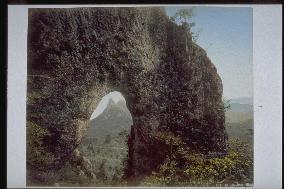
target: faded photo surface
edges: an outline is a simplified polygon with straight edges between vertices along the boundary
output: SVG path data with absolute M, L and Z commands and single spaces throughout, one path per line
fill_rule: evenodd
M 254 165 L 253 156 L 254 121 L 253 114 L 252 31 L 252 8 L 170 6 L 160 7 L 99 7 L 77 8 L 28 8 L 27 89 L 26 148 L 27 186 L 98 187 L 104 186 L 171 187 L 218 186 L 224 187 L 233 186 L 253 186 Z

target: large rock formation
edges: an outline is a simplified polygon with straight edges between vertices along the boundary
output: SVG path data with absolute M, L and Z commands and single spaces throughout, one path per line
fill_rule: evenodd
M 123 94 L 133 118 L 133 123 L 129 140 L 129 156 L 127 174 L 134 178 L 139 178 L 150 172 L 158 166 L 162 160 L 155 156 L 160 147 L 153 146 L 152 135 L 159 130 L 169 130 L 183 139 L 190 148 L 204 152 L 225 152 L 227 136 L 224 125 L 224 113 L 222 101 L 222 83 L 215 68 L 203 49 L 193 43 L 190 35 L 184 26 L 178 26 L 167 17 L 163 8 L 144 8 L 84 8 L 62 9 L 29 9 L 28 48 L 28 85 L 27 120 L 48 130 L 48 134 L 43 139 L 43 146 L 46 152 L 52 154 L 52 162 L 47 167 L 54 169 L 58 167 L 70 157 L 80 142 L 90 117 L 93 111 L 102 97 L 112 91 L 118 91 Z

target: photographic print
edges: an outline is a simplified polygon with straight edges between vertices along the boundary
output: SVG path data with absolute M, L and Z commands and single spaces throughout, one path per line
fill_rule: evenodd
M 169 6 L 130 7 L 29 8 L 28 13 L 27 106 L 26 132 L 26 163 L 27 173 L 26 178 L 27 186 L 86 187 L 126 187 L 131 186 L 142 187 L 253 186 L 254 165 L 253 148 L 254 129 L 253 120 L 252 25 L 252 8 L 242 7 Z

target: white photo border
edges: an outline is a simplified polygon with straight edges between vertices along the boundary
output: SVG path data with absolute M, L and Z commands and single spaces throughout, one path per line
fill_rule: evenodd
M 253 84 L 254 88 L 254 123 L 255 127 L 254 132 L 254 186 L 251 188 L 281 188 L 282 184 L 282 82 L 282 5 L 215 5 L 189 5 L 193 6 L 239 7 L 253 7 L 253 66 L 254 80 Z M 8 5 L 8 60 L 7 119 L 7 187 L 19 188 L 26 187 L 26 109 L 27 41 L 28 8 L 69 8 L 74 7 L 121 6 L 119 5 Z M 120 5 L 125 6 L 182 6 L 180 5 Z M 85 189 L 90 187 L 81 187 Z

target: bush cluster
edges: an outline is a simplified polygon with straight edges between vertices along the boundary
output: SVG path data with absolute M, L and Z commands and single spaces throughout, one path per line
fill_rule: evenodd
M 220 157 L 211 157 L 197 153 L 191 152 L 190 150 L 183 148 L 176 148 L 175 152 L 172 152 L 176 155 L 171 155 L 171 160 L 168 156 L 163 164 L 149 176 L 144 179 L 141 185 L 146 186 L 232 186 L 238 184 L 246 185 L 253 183 L 253 155 L 251 146 L 243 142 L 236 140 L 229 140 L 229 147 L 227 155 Z

